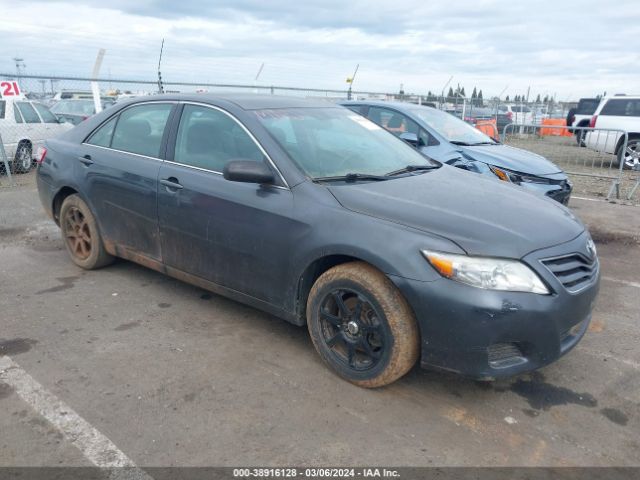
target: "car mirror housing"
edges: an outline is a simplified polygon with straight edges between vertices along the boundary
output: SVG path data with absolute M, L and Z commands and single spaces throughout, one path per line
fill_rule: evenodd
M 418 136 L 414 133 L 410 132 L 405 132 L 401 134 L 400 135 L 399 139 L 400 138 L 414 147 L 418 147 L 419 145 L 419 140 Z
M 238 182 L 265 184 L 273 184 L 275 179 L 273 172 L 265 163 L 252 160 L 239 159 L 230 161 L 226 164 L 223 170 L 223 176 L 226 180 Z

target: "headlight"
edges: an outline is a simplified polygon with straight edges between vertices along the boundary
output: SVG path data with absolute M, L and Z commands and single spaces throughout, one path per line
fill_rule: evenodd
M 526 183 L 533 183 L 548 184 L 550 183 L 549 179 L 542 177 L 537 177 L 537 176 L 514 172 L 506 169 L 497 167 L 493 165 L 489 165 L 490 170 L 501 180 L 504 181 L 517 184 Z
M 480 257 L 473 257 L 462 255 L 437 252 L 422 250 L 421 252 L 433 267 L 444 277 L 472 286 L 485 289 L 522 292 L 529 292 L 539 294 L 549 294 L 550 292 L 537 275 L 531 269 L 521 262 L 514 260 Z

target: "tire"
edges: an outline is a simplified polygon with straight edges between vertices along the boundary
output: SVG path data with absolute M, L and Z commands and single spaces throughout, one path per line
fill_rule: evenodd
M 110 264 L 114 261 L 114 257 L 106 252 L 95 218 L 86 203 L 77 195 L 73 194 L 65 198 L 62 204 L 60 212 L 60 225 L 64 242 L 68 252 L 73 262 L 80 267 L 88 270 L 100 268 Z
M 420 338 L 416 320 L 412 310 L 401 293 L 385 275 L 373 267 L 363 262 L 354 262 L 339 265 L 322 274 L 312 287 L 307 302 L 307 324 L 312 341 L 322 360 L 342 378 L 358 386 L 369 388 L 379 387 L 392 383 L 407 373 L 416 362 L 419 354 Z
M 28 173 L 31 168 L 33 160 L 32 153 L 32 147 L 27 143 L 21 143 L 17 148 L 13 162 L 13 173 Z
M 573 122 L 574 120 L 576 108 L 571 108 L 568 112 L 566 119 L 566 123 L 567 127 L 572 127 Z M 569 128 L 568 130 L 572 133 L 573 133 L 573 129 Z
M 621 162 L 624 164 L 623 169 L 628 170 L 632 170 L 635 164 L 636 168 L 640 168 L 637 165 L 640 164 L 640 137 L 636 136 L 628 138 L 626 151 L 623 151 L 622 147 L 619 148 L 617 154 L 617 166 L 619 167 Z

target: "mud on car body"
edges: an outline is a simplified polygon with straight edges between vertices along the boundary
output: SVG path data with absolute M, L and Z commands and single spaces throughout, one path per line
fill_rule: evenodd
M 562 205 L 514 186 L 432 161 L 374 123 L 342 107 L 301 99 L 265 96 L 162 95 L 122 103 L 87 120 L 61 138 L 47 142 L 47 153 L 38 167 L 38 190 L 45 209 L 59 223 L 71 260 L 86 269 L 107 266 L 116 255 L 253 306 L 307 328 L 321 359 L 340 376 L 362 387 L 387 385 L 402 376 L 420 359 L 422 366 L 443 368 L 482 378 L 511 375 L 546 365 L 570 350 L 586 331 L 599 282 L 598 261 L 586 228 Z

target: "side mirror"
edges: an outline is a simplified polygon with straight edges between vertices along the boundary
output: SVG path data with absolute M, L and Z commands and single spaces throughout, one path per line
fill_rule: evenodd
M 409 132 L 405 132 L 401 134 L 400 134 L 399 138 L 403 140 L 415 148 L 419 147 L 419 140 L 418 136 L 414 133 Z
M 226 180 L 239 182 L 263 184 L 269 184 L 274 183 L 275 178 L 273 172 L 265 163 L 251 160 L 232 160 L 226 164 L 223 170 L 223 176 Z

